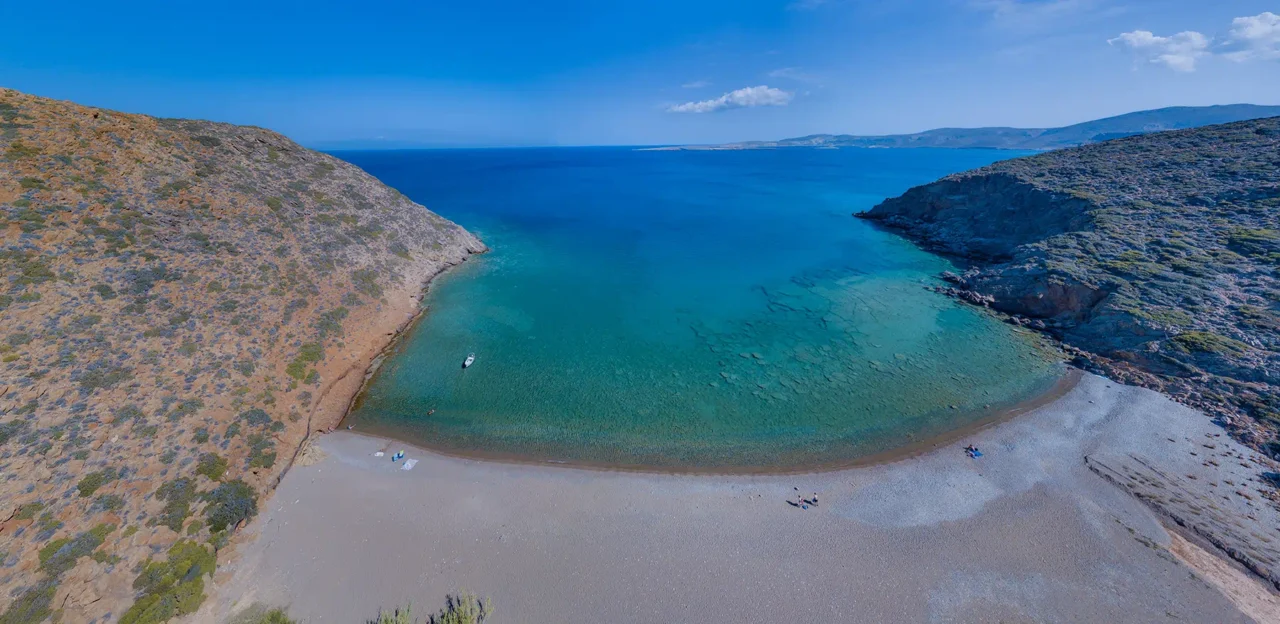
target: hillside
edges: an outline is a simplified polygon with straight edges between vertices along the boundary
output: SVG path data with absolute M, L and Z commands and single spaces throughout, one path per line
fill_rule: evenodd
M 1180 400 L 1219 416 L 1242 440 L 1274 457 L 1280 455 L 1280 376 L 1280 281 L 1280 117 L 1195 129 L 1145 135 L 1005 161 L 912 189 L 859 215 L 898 230 L 927 247 L 965 261 L 969 267 L 961 276 L 946 276 L 957 286 L 950 292 L 1015 316 L 1014 320 L 1048 332 L 1080 351 L 1080 362 L 1125 381 L 1163 390 Z
M 903 135 L 867 136 L 821 134 L 775 141 L 753 141 L 701 149 L 766 149 L 792 147 L 839 148 L 844 147 L 914 148 L 919 147 L 946 148 L 986 148 L 1032 150 L 1045 150 L 1071 147 L 1139 134 L 1197 127 L 1276 116 L 1280 116 L 1280 106 L 1261 106 L 1245 104 L 1198 107 L 1174 107 L 1138 112 L 1056 128 L 1018 128 L 1000 127 L 978 128 L 944 128 Z
M 485 248 L 477 239 L 344 161 L 305 149 L 269 130 L 200 121 L 162 119 L 95 109 L 0 89 L 0 262 L 5 280 L 0 292 L 0 594 L 0 623 L 38 622 L 53 614 L 63 622 L 157 622 L 195 609 L 204 599 L 219 553 L 254 514 L 310 432 L 337 424 L 371 361 L 415 312 L 422 287 L 436 273 Z

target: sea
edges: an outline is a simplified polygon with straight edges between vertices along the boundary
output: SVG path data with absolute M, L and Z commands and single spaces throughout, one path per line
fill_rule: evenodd
M 953 264 L 852 215 L 936 178 L 1023 154 L 1011 151 L 922 149 L 652 151 L 613 147 L 342 152 L 336 154 L 476 234 L 492 249 L 435 279 L 423 303 L 427 311 L 393 349 L 345 421 L 358 429 L 447 453 L 493 459 L 665 471 L 789 471 L 853 463 L 974 426 L 1048 391 L 1065 373 L 1059 355 L 1036 336 L 930 290 Z M 476 362 L 465 370 L 461 363 L 473 352 Z

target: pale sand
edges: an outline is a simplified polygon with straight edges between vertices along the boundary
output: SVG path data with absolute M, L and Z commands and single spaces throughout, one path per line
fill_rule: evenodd
M 238 545 L 239 557 L 220 570 L 202 619 L 222 619 L 255 601 L 284 606 L 306 622 L 361 622 L 382 607 L 412 602 L 425 610 L 441 605 L 444 593 L 464 588 L 492 598 L 499 610 L 494 623 L 737 622 L 1249 622 L 1211 582 L 1180 563 L 1155 512 L 1087 467 L 1083 457 L 1101 458 L 1109 469 L 1137 457 L 1177 474 L 1223 474 L 1202 464 L 1205 439 L 1248 466 L 1257 456 L 1227 440 L 1207 418 L 1153 393 L 1087 375 L 1076 388 L 1047 406 L 928 454 L 884 465 L 810 475 L 732 476 L 637 474 L 486 462 L 440 456 L 388 441 L 341 432 L 316 441 L 326 457 L 314 465 L 293 467 Z M 1232 564 L 1211 560 L 1254 585 L 1234 588 L 1260 605 L 1270 596 L 1262 584 Z M 820 495 L 820 507 L 804 511 L 784 504 L 795 488 Z M 420 461 L 411 472 L 372 453 L 387 446 Z M 1262 510 L 1254 529 L 1277 537 L 1274 510 Z M 981 447 L 986 456 L 969 460 L 960 449 L 969 442 Z M 1239 467 L 1242 480 L 1257 468 Z

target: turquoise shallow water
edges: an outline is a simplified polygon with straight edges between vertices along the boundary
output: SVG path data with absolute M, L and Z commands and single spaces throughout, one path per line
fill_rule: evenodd
M 849 215 L 909 187 L 1017 154 L 976 150 L 804 150 L 713 152 L 650 152 L 605 148 L 585 149 L 365 152 L 340 154 L 416 200 L 479 234 L 494 250 L 439 278 L 426 300 L 429 311 L 383 366 L 349 420 L 358 428 L 449 451 L 542 460 L 675 469 L 783 469 L 850 461 L 972 424 L 995 410 L 1043 392 L 1062 374 L 1061 366 L 1026 335 L 924 288 L 951 265 Z M 460 369 L 469 352 L 478 354 L 474 367 Z

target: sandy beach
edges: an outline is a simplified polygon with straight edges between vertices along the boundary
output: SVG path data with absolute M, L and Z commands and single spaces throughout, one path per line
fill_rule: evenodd
M 1277 622 L 1280 600 L 1256 572 L 1275 571 L 1280 513 L 1255 491 L 1268 460 L 1231 441 L 1205 417 L 1156 393 L 1086 375 L 1074 389 L 1046 406 L 926 454 L 887 464 L 803 475 L 665 475 L 506 464 L 442 456 L 374 437 L 342 432 L 318 438 L 319 462 L 292 468 L 215 579 L 215 595 L 201 615 L 222 620 L 254 603 L 285 606 L 305 622 L 358 622 L 386 607 L 412 602 L 425 612 L 442 604 L 445 593 L 465 589 L 493 599 L 496 622 L 777 621 L 850 622 Z M 785 503 L 796 491 L 819 496 L 819 506 L 803 511 Z M 416 465 L 407 471 L 374 452 L 403 449 Z M 1211 541 L 1232 547 L 1255 571 L 1221 555 Z M 985 455 L 976 461 L 962 453 L 965 444 L 976 444 Z M 1141 490 L 1158 486 L 1167 499 Z

